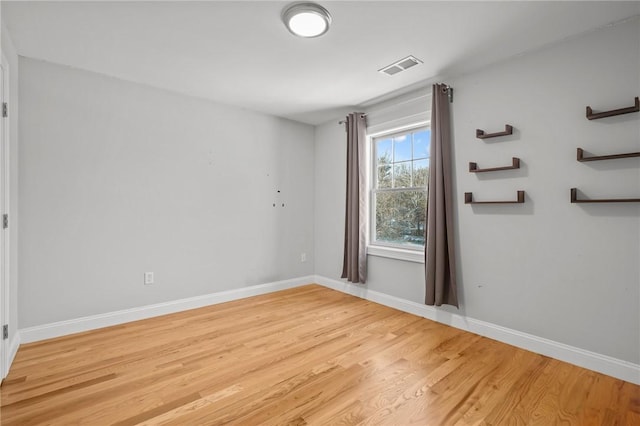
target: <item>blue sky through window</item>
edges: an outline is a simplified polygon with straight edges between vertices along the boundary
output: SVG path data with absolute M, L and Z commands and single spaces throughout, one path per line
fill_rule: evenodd
M 398 188 L 421 187 L 426 186 L 429 163 L 431 130 L 428 128 L 415 131 L 411 131 L 375 140 L 376 161 L 375 159 L 377 188 Z
M 393 162 L 392 151 L 392 139 L 385 139 L 377 142 L 376 150 L 377 162 L 379 164 L 384 163 L 385 156 L 388 163 Z
M 394 157 L 393 161 L 396 162 L 411 160 L 412 152 L 412 144 L 411 140 L 410 135 L 400 135 L 402 136 L 394 137 L 393 140 Z
M 376 162 L 378 165 L 388 163 L 397 163 L 405 161 L 418 160 L 429 158 L 430 152 L 430 129 L 425 129 L 417 132 L 402 135 L 383 139 L 376 141 Z
M 427 129 L 414 133 L 413 134 L 413 159 L 428 158 L 430 154 L 429 147 L 430 149 L 430 129 Z

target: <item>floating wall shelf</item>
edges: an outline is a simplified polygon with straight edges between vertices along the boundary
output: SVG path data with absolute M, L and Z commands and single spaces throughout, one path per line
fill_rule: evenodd
M 635 102 L 634 106 L 623 108 L 607 111 L 597 113 L 593 113 L 593 112 L 590 106 L 586 106 L 586 118 L 590 120 L 598 119 L 613 116 L 636 112 L 640 111 L 640 101 L 639 97 L 635 97 Z
M 485 131 L 481 129 L 476 129 L 476 137 L 480 139 L 484 139 L 510 135 L 513 133 L 513 127 L 510 125 L 506 124 L 505 127 L 505 131 L 501 132 L 491 133 L 485 133 Z
M 513 156 L 512 161 L 512 165 L 499 167 L 481 169 L 477 167 L 477 163 L 473 162 L 469 162 L 469 172 L 473 173 L 488 172 L 499 171 L 503 170 L 520 169 L 520 159 Z
M 577 148 L 577 161 L 581 162 L 594 161 L 625 158 L 634 157 L 640 157 L 640 152 L 618 154 L 599 156 L 584 157 L 584 150 L 581 148 Z
M 520 191 L 520 189 L 517 193 L 517 200 L 513 201 L 473 201 L 473 196 L 471 192 L 467 192 L 463 195 L 465 195 L 465 204 L 517 204 L 525 202 L 525 191 Z
M 640 202 L 640 198 L 622 199 L 583 199 L 581 200 L 577 199 L 577 188 L 571 188 L 570 193 L 571 191 L 571 203 L 609 203 L 632 202 Z

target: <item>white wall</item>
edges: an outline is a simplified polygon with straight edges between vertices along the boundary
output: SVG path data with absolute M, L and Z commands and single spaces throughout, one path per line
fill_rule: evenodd
M 346 176 L 346 135 L 344 125 L 338 125 L 338 120 L 334 120 L 315 128 L 315 236 L 314 240 L 316 257 L 315 262 L 315 273 L 327 277 L 339 278 L 341 274 L 342 267 L 344 236 L 344 223 Z
M 18 212 L 18 120 L 19 116 L 18 85 L 19 80 L 18 71 L 18 57 L 14 46 L 5 25 L 1 24 L 1 40 L 2 52 L 9 64 L 9 109 L 10 142 L 9 146 L 10 154 L 10 188 L 9 201 L 10 207 L 9 211 L 10 223 L 8 230 L 10 234 L 9 291 L 9 311 L 8 315 L 9 337 L 12 346 L 11 350 L 17 349 L 16 331 L 18 330 L 18 230 L 19 217 Z
M 87 72 L 20 57 L 20 275 L 20 328 L 313 274 L 313 234 L 314 140 L 311 126 L 175 94 Z M 143 272 L 154 271 L 156 284 L 143 286 Z M 307 252 L 308 262 L 300 263 L 300 252 Z
M 578 164 L 575 159 L 577 146 L 595 155 L 640 151 L 640 122 L 638 113 L 591 122 L 585 119 L 585 106 L 606 110 L 632 105 L 634 96 L 640 96 L 640 22 L 636 20 L 603 29 L 446 81 L 455 88 L 452 107 L 455 166 L 455 197 L 459 284 L 461 296 L 461 311 L 446 306 L 442 309 L 634 363 L 640 365 L 640 206 L 636 204 L 570 204 L 569 189 L 577 186 L 588 198 L 640 197 L 640 162 L 638 158 Z M 333 121 L 316 128 L 316 274 L 334 279 L 340 279 L 344 206 L 344 130 Z M 369 256 L 368 288 L 422 304 L 424 297 L 424 264 Z M 473 191 L 475 199 L 514 199 L 519 188 L 527 193 L 525 205 L 470 206 L 463 203 L 463 192 Z M 475 160 L 481 168 L 508 165 L 513 155 L 522 158 L 522 169 L 478 176 L 468 172 L 468 163 Z M 475 138 L 476 127 L 490 132 L 501 131 L 508 122 L 516 128 L 514 136 L 485 142 Z

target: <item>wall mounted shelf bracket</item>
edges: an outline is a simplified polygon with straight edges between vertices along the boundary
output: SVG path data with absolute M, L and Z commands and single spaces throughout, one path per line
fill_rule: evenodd
M 593 113 L 592 107 L 588 106 L 586 108 L 586 118 L 590 120 L 599 119 L 603 118 L 631 113 L 640 111 L 640 98 L 635 96 L 635 102 L 634 106 L 628 107 L 607 111 L 597 113 Z
M 594 161 L 615 159 L 635 157 L 640 157 L 640 152 L 636 152 L 628 153 L 607 155 L 601 156 L 597 156 L 585 157 L 583 148 L 577 148 L 577 161 L 582 162 Z
M 525 191 L 521 190 L 517 190 L 517 200 L 513 201 L 473 201 L 473 196 L 471 192 L 467 192 L 463 195 L 465 195 L 465 204 L 519 204 L 525 202 Z
M 516 157 L 512 157 L 512 165 L 508 166 L 497 167 L 491 168 L 486 168 L 482 169 L 477 167 L 477 163 L 473 162 L 469 162 L 469 172 L 473 173 L 488 172 L 499 171 L 503 170 L 520 169 L 520 159 Z
M 480 139 L 485 139 L 503 136 L 510 135 L 513 133 L 513 128 L 511 125 L 507 124 L 505 126 L 505 131 L 501 132 L 491 133 L 485 133 L 485 131 L 481 129 L 476 129 L 476 137 Z
M 640 198 L 620 199 L 577 199 L 577 188 L 571 188 L 570 195 L 571 203 L 610 203 L 633 202 L 640 202 Z

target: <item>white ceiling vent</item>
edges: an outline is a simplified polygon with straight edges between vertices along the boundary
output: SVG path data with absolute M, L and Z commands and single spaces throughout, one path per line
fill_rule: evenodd
M 410 55 L 391 64 L 377 71 L 390 75 L 394 75 L 409 68 L 419 64 L 424 63 L 415 57 Z

